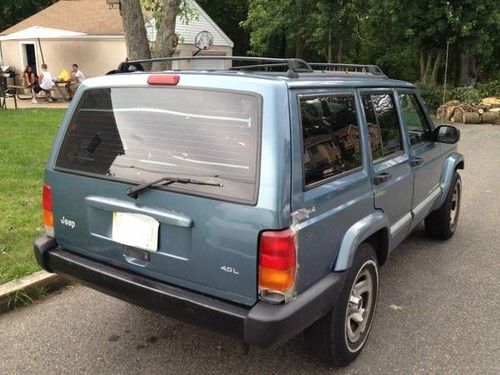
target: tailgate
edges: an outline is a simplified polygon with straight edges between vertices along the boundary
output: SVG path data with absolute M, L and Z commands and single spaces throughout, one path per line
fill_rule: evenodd
M 273 226 L 273 216 L 257 205 L 259 174 L 261 99 L 256 95 L 237 92 L 171 88 L 142 88 L 90 89 L 84 92 L 69 124 L 56 157 L 55 168 L 47 172 L 47 183 L 52 186 L 55 236 L 62 248 L 163 281 L 250 306 L 256 301 L 258 231 Z M 144 190 L 134 199 L 127 195 L 128 187 L 153 181 L 165 176 L 194 179 L 223 186 L 211 186 L 177 183 L 153 186 Z

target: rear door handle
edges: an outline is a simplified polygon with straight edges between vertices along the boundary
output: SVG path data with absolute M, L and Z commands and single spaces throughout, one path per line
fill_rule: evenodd
M 415 157 L 411 159 L 411 166 L 414 167 L 422 164 L 424 160 L 422 157 Z
M 374 183 L 377 185 L 387 181 L 392 178 L 392 174 L 387 172 L 381 172 L 375 176 Z

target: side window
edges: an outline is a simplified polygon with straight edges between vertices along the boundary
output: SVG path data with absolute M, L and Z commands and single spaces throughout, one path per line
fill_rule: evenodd
M 362 94 L 362 100 L 367 122 L 372 153 L 373 161 L 403 150 L 399 125 L 393 98 L 391 94 L 383 93 L 385 94 Z
M 317 97 L 300 97 L 300 107 L 303 137 L 303 143 L 305 184 L 309 185 L 361 166 L 362 161 L 360 147 L 358 123 L 356 113 L 354 95 L 329 95 Z
M 415 95 L 407 93 L 399 93 L 399 99 L 402 111 L 405 126 L 409 135 L 411 146 L 430 139 L 430 128 L 423 111 Z

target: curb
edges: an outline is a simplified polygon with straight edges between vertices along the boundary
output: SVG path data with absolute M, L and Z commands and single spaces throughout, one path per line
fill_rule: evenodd
M 70 282 L 59 275 L 46 272 L 42 270 L 21 278 L 5 283 L 7 284 L 0 285 L 0 314 L 24 304 L 28 304 L 34 300 L 47 293 L 61 288 L 70 284 Z

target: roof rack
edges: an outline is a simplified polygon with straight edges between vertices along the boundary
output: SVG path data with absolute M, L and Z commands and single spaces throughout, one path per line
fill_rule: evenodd
M 247 62 L 260 63 L 232 67 L 224 70 L 248 70 L 279 71 L 279 68 L 286 68 L 287 76 L 291 78 L 298 78 L 298 73 L 309 72 L 313 71 L 306 61 L 296 58 L 276 58 L 258 57 L 236 56 L 201 56 L 172 57 L 167 57 L 144 59 L 125 61 L 120 64 L 117 69 L 107 74 L 126 73 L 134 71 L 145 71 L 145 70 L 142 64 L 163 61 L 178 61 L 201 60 L 217 60 L 228 61 Z
M 262 57 L 240 56 L 201 56 L 168 57 L 152 58 L 148 59 L 128 60 L 120 63 L 117 69 L 109 72 L 107 74 L 126 73 L 137 71 L 145 71 L 143 64 L 164 61 L 170 61 L 211 60 L 217 60 L 237 62 L 242 65 L 235 66 L 225 69 L 215 69 L 215 71 L 247 71 L 270 72 L 276 72 L 285 71 L 288 78 L 298 78 L 300 73 L 329 72 L 342 73 L 347 74 L 352 73 L 382 76 L 387 78 L 381 69 L 376 65 L 347 64 L 325 63 L 309 63 L 302 59 L 296 58 L 276 58 Z

